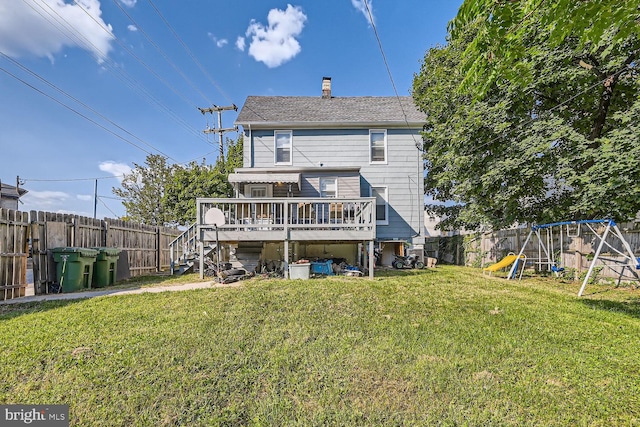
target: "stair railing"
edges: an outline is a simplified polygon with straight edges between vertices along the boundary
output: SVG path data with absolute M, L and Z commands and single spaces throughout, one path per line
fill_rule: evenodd
M 198 256 L 197 246 L 198 242 L 197 223 L 194 223 L 186 230 L 169 244 L 170 252 L 171 273 L 173 275 L 176 265 L 186 261 L 189 256 Z

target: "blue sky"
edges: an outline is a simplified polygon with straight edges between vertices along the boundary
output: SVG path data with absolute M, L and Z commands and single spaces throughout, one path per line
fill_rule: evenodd
M 454 17 L 463 0 L 367 0 L 375 25 L 371 25 L 363 0 L 302 0 L 290 3 L 267 0 L 0 0 L 0 180 L 15 185 L 17 175 L 28 192 L 19 209 L 94 215 L 94 187 L 97 179 L 97 218 L 125 216 L 125 209 L 111 191 L 120 184 L 118 177 L 146 159 L 147 154 L 163 154 L 172 163 L 215 162 L 218 150 L 216 138 L 201 131 L 217 124 L 216 117 L 201 114 L 198 108 L 236 104 L 240 109 L 248 95 L 320 96 L 322 76 L 331 76 L 333 96 L 389 96 L 396 95 L 373 29 L 378 33 L 398 94 L 407 96 L 426 50 L 445 41 L 447 22 Z M 237 113 L 223 112 L 223 127 L 232 127 Z M 238 135 L 230 132 L 225 136 L 235 139 Z

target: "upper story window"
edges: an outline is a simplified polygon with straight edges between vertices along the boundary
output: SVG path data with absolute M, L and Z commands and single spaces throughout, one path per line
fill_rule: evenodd
M 369 138 L 370 148 L 370 163 L 387 164 L 387 134 L 386 130 L 370 130 Z
M 292 163 L 292 131 L 275 131 L 274 135 L 275 137 L 275 145 L 274 154 L 275 152 L 274 164 L 291 165 Z
M 326 178 L 322 177 L 324 178 L 320 178 L 320 196 L 327 198 L 334 198 L 338 197 L 338 191 L 337 178 Z

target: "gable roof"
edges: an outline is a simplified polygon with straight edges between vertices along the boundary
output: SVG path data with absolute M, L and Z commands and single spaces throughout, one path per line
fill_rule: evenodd
M 0 197 L 7 199 L 18 199 L 22 196 L 28 192 L 28 191 L 22 188 L 17 188 L 14 186 L 9 185 L 4 183 L 0 183 Z
M 244 126 L 263 127 L 271 126 L 324 127 L 373 126 L 422 127 L 425 121 L 425 114 L 417 110 L 411 97 L 334 97 L 330 98 L 314 97 L 260 96 L 249 96 L 237 117 L 236 124 Z

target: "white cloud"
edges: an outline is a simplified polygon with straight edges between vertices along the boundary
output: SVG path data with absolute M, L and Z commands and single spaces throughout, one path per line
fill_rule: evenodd
M 370 25 L 372 24 L 372 17 L 375 24 L 375 18 L 373 15 L 373 11 L 372 0 L 355 0 L 351 0 L 352 5 L 359 11 L 363 14 L 365 18 Z M 371 11 L 371 15 L 370 17 L 369 11 Z M 368 4 L 368 10 L 366 9 Z M 366 1 L 366 5 L 365 2 Z
M 208 32 L 208 37 L 212 40 L 213 40 L 217 47 L 221 48 L 228 44 L 228 40 L 226 39 L 219 39 L 212 34 L 214 33 Z
M 107 161 L 100 163 L 99 168 L 100 170 L 111 174 L 115 177 L 122 183 L 123 175 L 131 173 L 132 169 L 126 164 L 113 162 L 114 161 Z
M 295 57 L 301 50 L 300 45 L 296 38 L 301 33 L 307 18 L 307 17 L 299 6 L 291 6 L 289 3 L 285 11 L 278 9 L 273 9 L 268 12 L 268 24 L 267 26 L 252 20 L 246 32 L 246 36 L 251 38 L 248 53 L 257 61 L 262 62 L 270 68 L 277 67 Z M 238 40 L 235 45 L 238 46 Z
M 131 8 L 134 7 L 137 2 L 137 0 L 120 0 L 120 2 L 126 6 Z
M 70 200 L 73 197 L 67 193 L 59 191 L 41 191 L 29 190 L 21 199 L 30 210 L 34 210 L 49 211 L 56 208 L 63 202 Z
M 127 26 L 128 30 L 132 32 L 137 32 L 138 30 L 138 29 L 135 25 L 131 24 Z
M 112 28 L 101 19 L 100 0 L 77 0 L 77 3 L 69 3 L 59 0 L 34 0 L 12 1 L 1 0 L 0 5 L 0 50 L 9 56 L 16 57 L 31 55 L 53 59 L 54 55 L 66 47 L 79 47 L 90 52 L 101 62 L 107 57 L 112 48 L 111 44 L 114 39 Z
M 83 201 L 90 201 L 94 200 L 94 196 L 92 195 L 76 195 L 77 199 Z
M 240 36 L 239 36 L 236 41 L 235 45 L 240 51 L 244 51 L 245 49 L 245 38 Z

